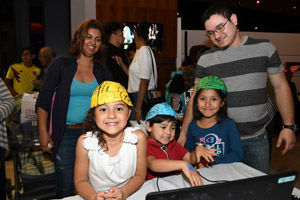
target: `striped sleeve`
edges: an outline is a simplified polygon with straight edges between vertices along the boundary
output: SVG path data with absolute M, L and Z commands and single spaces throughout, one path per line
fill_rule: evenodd
M 0 122 L 1 122 L 11 114 L 14 109 L 15 105 L 15 101 L 13 97 L 7 88 L 5 84 L 1 78 L 0 79 Z

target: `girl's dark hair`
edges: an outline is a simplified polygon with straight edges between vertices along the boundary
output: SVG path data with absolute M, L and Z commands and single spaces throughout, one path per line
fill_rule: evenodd
M 95 119 L 95 109 L 98 107 L 90 108 L 85 118 L 83 125 L 83 133 L 85 133 L 91 131 L 92 133 L 97 135 L 97 138 L 99 142 L 98 144 L 101 146 L 104 151 L 108 151 L 108 147 L 106 141 L 103 136 L 103 132 L 97 125 Z M 130 126 L 129 121 L 127 121 L 127 123 L 126 127 L 128 127 Z
M 220 15 L 229 20 L 230 20 L 230 18 L 233 13 L 233 11 L 227 6 L 217 3 L 209 6 L 205 11 L 201 18 L 201 21 L 203 25 L 211 16 L 216 14 L 219 15 Z
M 88 33 L 88 31 L 90 28 L 97 29 L 100 31 L 101 35 L 101 45 L 98 51 L 94 56 L 94 62 L 99 65 L 103 64 L 105 62 L 103 54 L 103 47 L 102 49 L 104 38 L 104 32 L 100 22 L 94 19 L 90 19 L 83 21 L 77 28 L 74 33 L 71 42 L 70 40 L 69 50 L 69 54 L 72 55 L 79 56 L 82 52 L 83 54 L 83 48 L 84 42 Z
M 138 24 L 138 25 L 135 31 L 138 37 L 143 39 L 143 40 L 147 42 L 148 40 L 149 29 L 150 25 L 149 22 L 145 21 L 140 21 Z
M 219 90 L 215 89 L 215 90 L 220 97 L 222 99 L 220 100 L 224 102 L 223 108 L 222 106 L 217 113 L 217 120 L 218 122 L 225 118 L 227 118 L 227 109 L 226 94 L 225 94 Z M 193 119 L 196 120 L 200 120 L 203 116 L 203 115 L 198 109 L 197 104 L 198 98 L 200 94 L 203 90 L 204 89 L 199 89 L 199 90 L 196 94 L 193 100 Z
M 171 122 L 176 123 L 177 120 L 173 117 L 168 115 L 156 115 L 156 116 L 148 120 L 150 124 L 150 127 L 152 127 L 154 123 L 160 123 L 166 121 L 167 121 Z

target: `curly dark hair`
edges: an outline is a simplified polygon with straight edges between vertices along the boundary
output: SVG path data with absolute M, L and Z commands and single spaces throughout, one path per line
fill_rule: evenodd
M 103 136 L 103 132 L 97 125 L 95 119 L 95 109 L 98 107 L 90 108 L 87 114 L 83 123 L 83 133 L 85 133 L 91 131 L 92 133 L 97 135 L 97 138 L 99 142 L 98 144 L 101 146 L 104 151 L 108 151 L 108 147 L 105 139 Z M 129 121 L 127 121 L 127 123 L 126 127 L 128 127 L 130 126 Z
M 71 42 L 70 40 L 69 50 L 69 54 L 72 55 L 79 56 L 82 52 L 83 54 L 83 48 L 84 42 L 88 33 L 88 31 L 90 28 L 97 29 L 99 30 L 101 34 L 101 38 L 102 42 L 100 47 L 98 51 L 94 56 L 94 62 L 102 67 L 104 62 L 105 63 L 104 55 L 102 46 L 103 46 L 104 35 L 104 31 L 99 21 L 98 21 L 94 19 L 89 19 L 84 21 L 77 27 L 77 28 L 74 33 Z
M 218 112 L 217 113 L 217 120 L 219 123 L 222 119 L 227 118 L 227 107 L 226 94 L 225 94 L 219 90 L 215 89 L 214 89 L 220 97 L 222 102 L 224 102 L 224 106 L 220 108 Z M 200 120 L 203 116 L 203 114 L 198 110 L 197 105 L 197 101 L 200 94 L 203 90 L 204 89 L 199 89 L 196 94 L 193 100 L 193 119 L 196 120 Z

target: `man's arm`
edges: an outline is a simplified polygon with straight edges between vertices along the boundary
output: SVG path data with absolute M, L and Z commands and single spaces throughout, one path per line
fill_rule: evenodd
M 287 125 L 293 125 L 295 124 L 294 119 L 294 109 L 293 98 L 292 96 L 290 87 L 286 79 L 284 72 L 282 72 L 278 74 L 269 74 L 268 76 L 273 87 L 275 92 L 276 98 L 276 102 L 284 124 Z M 280 147 L 283 141 L 285 142 L 285 146 L 283 150 L 281 151 L 283 155 L 284 154 L 290 150 L 295 146 L 295 143 L 296 139 L 294 131 L 290 129 L 285 128 L 281 130 L 279 137 L 277 141 L 276 147 Z
M 12 83 L 12 79 L 8 79 L 6 77 L 4 81 L 6 85 L 10 92 L 11 92 L 12 96 L 15 96 L 19 94 L 13 89 Z
M 194 85 L 194 90 L 189 101 L 188 102 L 186 108 L 186 110 L 183 121 L 181 128 L 179 137 L 177 141 L 180 145 L 184 146 L 186 143 L 186 137 L 188 129 L 188 127 L 190 123 L 193 119 L 193 103 L 194 97 L 196 93 L 196 85 Z

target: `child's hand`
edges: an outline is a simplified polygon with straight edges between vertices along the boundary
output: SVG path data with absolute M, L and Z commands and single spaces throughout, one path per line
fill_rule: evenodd
M 217 154 L 215 152 L 218 150 L 216 149 L 208 149 L 203 146 L 197 146 L 195 151 L 198 164 L 201 160 L 201 156 L 202 157 L 208 162 L 214 162 L 214 160 L 213 156 L 217 156 Z
M 202 179 L 201 178 L 197 171 L 196 171 L 190 163 L 186 163 L 186 161 L 182 169 L 182 170 L 189 180 L 192 186 L 199 186 L 203 185 Z
M 103 196 L 107 193 L 104 191 L 98 191 L 96 194 L 96 200 L 105 200 L 105 196 Z
M 124 196 L 122 190 L 115 187 L 111 187 L 113 188 L 110 188 L 108 192 L 104 195 L 105 199 L 106 200 L 114 199 L 115 200 L 124 200 Z

